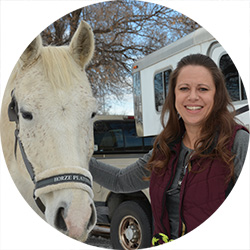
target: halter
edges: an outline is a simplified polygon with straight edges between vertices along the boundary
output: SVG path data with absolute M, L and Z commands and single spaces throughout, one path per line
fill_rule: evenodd
M 14 153 L 16 158 L 17 143 L 19 146 L 20 150 L 24 163 L 29 174 L 31 179 L 35 186 L 33 194 L 33 197 L 37 205 L 42 212 L 45 213 L 46 208 L 39 197 L 42 193 L 46 193 L 52 191 L 72 187 L 72 183 L 74 183 L 74 188 L 78 188 L 87 191 L 93 199 L 92 182 L 92 177 L 89 172 L 85 169 L 78 167 L 63 168 L 59 167 L 50 169 L 40 173 L 36 176 L 32 165 L 28 159 L 26 154 L 22 143 L 19 137 L 19 128 L 18 104 L 14 95 L 14 90 L 12 90 L 11 95 L 11 101 L 8 107 L 8 112 L 9 122 L 16 122 L 15 136 L 15 140 Z

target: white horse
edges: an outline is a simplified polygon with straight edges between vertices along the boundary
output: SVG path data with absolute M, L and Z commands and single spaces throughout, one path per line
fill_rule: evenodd
M 90 85 L 85 72 L 85 67 L 92 58 L 94 50 L 94 35 L 89 25 L 82 21 L 73 37 L 69 46 L 53 47 L 43 47 L 40 35 L 31 43 L 24 52 L 17 63 L 10 77 L 4 94 L 1 115 L 1 132 L 2 146 L 9 171 L 17 187 L 30 206 L 51 225 L 67 235 L 80 241 L 86 241 L 89 233 L 96 224 L 96 210 L 93 202 L 92 177 L 88 170 L 88 163 L 93 151 L 93 117 L 96 111 L 96 101 L 93 97 Z M 40 204 L 41 212 L 35 201 Z

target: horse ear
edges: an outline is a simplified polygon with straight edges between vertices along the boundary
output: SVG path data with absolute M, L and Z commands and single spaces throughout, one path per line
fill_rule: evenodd
M 22 54 L 21 59 L 24 63 L 24 65 L 27 65 L 32 62 L 36 59 L 37 59 L 41 52 L 42 44 L 42 39 L 40 35 L 39 35 L 32 41 Z
M 90 26 L 86 22 L 82 21 L 81 22 L 73 37 L 69 46 L 69 49 L 71 54 L 76 62 L 82 67 L 86 66 L 89 62 L 93 56 L 94 50 L 94 35 Z

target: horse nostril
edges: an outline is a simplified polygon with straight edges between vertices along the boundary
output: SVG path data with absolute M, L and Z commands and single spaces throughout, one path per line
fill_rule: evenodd
M 59 208 L 55 219 L 55 225 L 57 229 L 62 230 L 66 232 L 67 231 L 67 227 L 64 219 L 64 208 L 60 207 L 62 208 Z

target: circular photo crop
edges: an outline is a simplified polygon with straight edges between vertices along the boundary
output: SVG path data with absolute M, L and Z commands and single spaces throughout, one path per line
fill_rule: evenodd
M 170 244 L 197 228 L 213 215 L 228 197 L 237 183 L 246 158 L 249 140 L 249 109 L 247 95 L 238 69 L 229 54 L 215 37 L 193 19 L 171 8 L 154 3 L 132 0 L 119 1 L 105 1 L 80 8 L 63 16 L 44 29 L 27 46 L 13 69 L 5 89 L 1 105 L 1 140 L 4 157 L 11 176 L 18 190 L 29 205 L 43 220 L 62 233 L 78 241 L 101 248 L 132 250 Z

